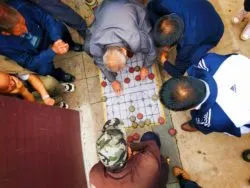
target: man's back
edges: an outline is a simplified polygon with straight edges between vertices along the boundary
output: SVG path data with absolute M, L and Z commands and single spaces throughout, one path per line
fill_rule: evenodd
M 130 48 L 134 52 L 140 48 L 140 43 L 138 42 L 140 38 L 140 32 L 144 32 L 146 34 L 150 33 L 151 27 L 146 19 L 146 12 L 143 6 L 136 2 L 131 1 L 127 0 L 121 0 L 117 1 L 111 0 L 109 1 L 104 1 L 102 5 L 96 10 L 95 16 L 96 18 L 91 29 L 92 29 L 92 34 L 90 44 L 90 53 L 94 56 L 101 57 L 103 54 L 104 46 L 115 44 L 119 46 L 123 46 L 124 45 Z
M 147 142 L 147 146 L 144 150 L 144 152 L 140 152 L 131 157 L 121 172 L 117 173 L 111 173 L 107 171 L 101 162 L 100 162 L 93 167 L 90 173 L 90 180 L 91 184 L 98 188 L 155 188 L 162 187 L 161 185 L 166 186 L 167 178 L 167 168 L 165 162 L 161 159 L 158 147 L 155 142 L 150 141 Z
M 202 42 L 206 42 L 206 40 L 214 40 L 208 36 L 214 36 L 214 34 L 223 32 L 223 25 L 222 21 L 220 17 L 210 2 L 206 0 L 174 0 L 176 1 L 170 0 L 154 0 L 150 5 L 149 3 L 149 8 L 160 17 L 168 14 L 175 13 L 179 15 L 183 19 L 185 26 L 185 30 L 184 35 L 183 42 L 189 45 L 192 44 L 196 44 Z M 209 23 L 213 23 L 213 24 L 208 27 Z

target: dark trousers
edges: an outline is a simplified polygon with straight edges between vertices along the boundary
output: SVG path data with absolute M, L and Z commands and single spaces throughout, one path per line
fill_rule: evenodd
M 250 11 L 250 0 L 245 0 L 244 3 L 244 7 L 245 11 Z
M 73 28 L 78 31 L 79 34 L 84 38 L 85 38 L 85 34 L 87 27 L 86 21 L 72 9 L 70 7 L 63 3 L 59 0 L 32 0 L 30 1 L 34 2 L 47 11 L 53 16 L 63 22 L 67 25 Z
M 177 177 L 179 181 L 180 187 L 181 188 L 201 188 L 197 183 L 190 180 L 187 180 L 182 177 L 183 176 L 178 176 L 180 177 Z

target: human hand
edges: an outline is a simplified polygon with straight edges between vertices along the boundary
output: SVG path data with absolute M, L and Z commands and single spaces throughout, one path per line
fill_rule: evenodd
M 140 71 L 140 75 L 142 80 L 145 80 L 148 75 L 149 75 L 149 71 L 148 68 L 144 67 L 142 67 Z
M 163 64 L 167 61 L 168 57 L 168 52 L 166 51 L 162 51 L 160 55 L 160 63 L 163 67 L 165 65 Z
M 56 54 L 61 55 L 67 53 L 69 49 L 69 44 L 68 44 L 64 42 L 60 39 L 55 42 L 54 43 L 52 46 L 52 49 Z
M 119 81 L 115 80 L 117 81 L 113 81 L 112 83 L 112 87 L 115 93 L 119 96 L 120 96 L 123 89 Z
M 50 98 L 47 98 L 43 100 L 46 105 L 53 106 L 55 104 L 55 100 L 49 97 Z

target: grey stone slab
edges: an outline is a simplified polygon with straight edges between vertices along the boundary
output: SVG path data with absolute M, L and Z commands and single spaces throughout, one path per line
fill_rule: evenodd
M 83 62 L 82 55 L 79 54 L 79 55 L 71 57 L 58 62 L 55 62 L 55 66 L 58 67 L 62 68 L 65 71 L 75 76 L 76 78 L 76 80 L 80 80 L 86 78 L 85 73 L 84 63 Z
M 173 175 L 172 172 L 172 168 L 175 166 L 182 166 L 180 159 L 180 156 L 179 151 L 177 145 L 176 138 L 169 135 L 168 133 L 168 129 L 171 127 L 173 127 L 172 122 L 169 111 L 167 110 L 165 110 L 166 115 L 167 119 L 167 123 L 165 125 L 161 125 L 153 127 L 153 131 L 157 133 L 160 137 L 161 143 L 162 144 L 161 149 L 161 153 L 164 157 L 168 157 L 170 158 L 169 179 L 169 183 L 173 183 L 178 181 L 176 179 Z
M 63 94 L 63 98 L 64 98 L 66 103 L 70 105 L 68 106 L 71 108 L 78 108 L 82 105 L 87 104 L 89 102 L 89 98 L 87 86 L 87 81 L 86 79 L 82 79 L 74 82 L 75 86 L 75 91 L 72 93 L 65 93 Z
M 170 183 L 172 184 L 167 184 L 167 186 L 165 187 L 170 188 L 180 188 L 180 187 L 179 183 Z
M 95 77 L 88 78 L 87 81 L 88 86 L 89 98 L 89 102 L 90 104 L 100 102 L 101 100 L 101 88 L 100 83 L 99 76 L 95 76 Z

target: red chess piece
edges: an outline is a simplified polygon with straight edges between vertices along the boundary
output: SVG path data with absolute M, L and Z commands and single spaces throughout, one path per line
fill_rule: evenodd
M 126 77 L 124 80 L 124 82 L 128 84 L 129 82 L 130 84 L 130 78 Z
M 129 136 L 128 135 L 127 140 L 129 143 L 133 142 L 133 136 Z
M 106 87 L 107 86 L 107 82 L 106 81 L 102 81 L 101 83 L 102 87 Z
M 150 73 L 148 76 L 149 79 L 152 80 L 156 77 L 155 76 L 153 73 Z
M 138 119 L 142 119 L 143 118 L 143 114 L 142 113 L 138 113 L 137 116 Z
M 162 125 L 163 124 L 165 123 L 165 119 L 163 117 L 159 117 L 158 119 L 158 123 Z
M 173 136 L 176 135 L 177 132 L 176 129 L 172 128 L 169 128 L 168 131 L 169 135 Z
M 134 73 L 135 69 L 134 71 L 134 67 L 130 67 L 129 70 L 130 73 Z
M 133 140 L 138 141 L 140 138 L 140 134 L 136 133 L 133 135 Z
M 136 81 L 140 81 L 141 80 L 141 76 L 139 75 L 138 74 L 135 78 Z

